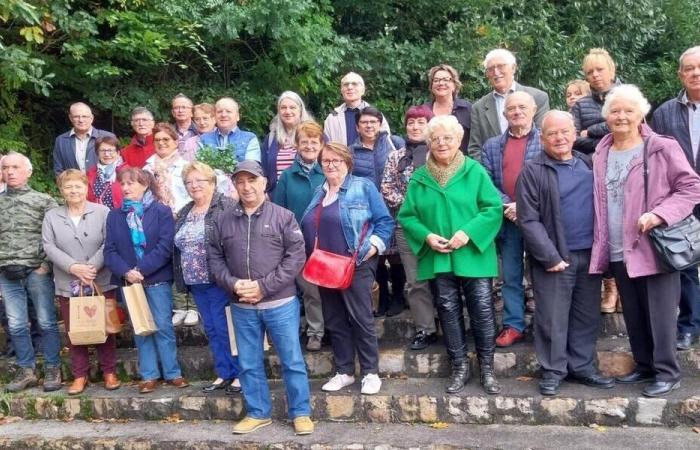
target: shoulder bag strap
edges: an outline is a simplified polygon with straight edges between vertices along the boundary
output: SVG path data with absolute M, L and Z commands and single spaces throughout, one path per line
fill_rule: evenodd
M 645 213 L 648 212 L 648 168 L 647 153 L 648 139 L 644 140 L 643 153 L 643 171 L 644 193 L 644 203 Z

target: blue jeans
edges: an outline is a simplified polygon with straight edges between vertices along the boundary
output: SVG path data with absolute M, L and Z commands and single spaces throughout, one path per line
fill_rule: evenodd
M 700 289 L 698 277 L 698 266 L 695 265 L 687 269 L 680 271 L 681 291 L 677 328 L 679 334 L 689 333 L 693 336 L 697 336 L 700 332 Z
M 300 304 L 296 297 L 291 301 L 277 308 L 256 310 L 240 308 L 234 304 L 231 309 L 239 355 L 240 372 L 239 377 L 246 404 L 247 416 L 259 419 L 271 418 L 271 399 L 264 366 L 263 335 L 266 329 L 282 365 L 282 374 L 286 390 L 288 409 L 288 415 L 290 419 L 311 414 L 309 385 L 306 368 L 299 340 Z
M 505 219 L 497 242 L 502 262 L 502 274 L 503 280 L 502 295 L 504 302 L 504 308 L 503 321 L 504 327 L 510 327 L 522 332 L 525 328 L 525 309 L 523 280 L 524 270 L 523 254 L 524 250 L 524 243 L 522 233 L 518 226 L 509 220 Z
M 223 379 L 235 379 L 238 375 L 238 359 L 231 354 L 225 308 L 230 302 L 230 297 L 223 289 L 212 283 L 198 284 L 189 286 L 202 319 L 204 328 L 214 360 L 214 365 L 217 376 Z
M 154 334 L 146 336 L 134 336 L 138 351 L 139 370 L 143 380 L 155 380 L 161 378 L 161 372 L 158 364 L 159 360 L 162 367 L 163 378 L 169 381 L 182 376 L 177 357 L 177 351 L 175 334 L 172 322 L 172 287 L 170 282 L 164 282 L 151 286 L 144 286 L 147 299 L 153 318 L 158 329 Z
M 5 304 L 9 330 L 14 346 L 17 358 L 17 364 L 23 368 L 35 368 L 35 356 L 29 329 L 28 306 L 28 300 L 32 301 L 37 317 L 42 336 L 42 342 L 45 361 L 47 367 L 60 367 L 59 353 L 61 344 L 57 322 L 57 317 L 54 299 L 54 285 L 51 273 L 39 274 L 33 271 L 25 278 L 18 280 L 9 280 L 0 274 L 0 286 Z

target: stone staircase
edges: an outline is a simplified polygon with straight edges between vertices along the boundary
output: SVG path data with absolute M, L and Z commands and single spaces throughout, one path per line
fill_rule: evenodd
M 229 423 L 245 415 L 241 395 L 227 396 L 222 391 L 205 395 L 200 388 L 214 378 L 212 362 L 203 332 L 198 326 L 177 328 L 178 354 L 184 374 L 193 384 L 184 390 L 162 385 L 154 394 L 138 395 L 136 384 L 138 379 L 137 356 L 130 330 L 125 330 L 118 340 L 119 376 L 125 384 L 120 390 L 108 392 L 102 388 L 96 366 L 90 373 L 95 382 L 81 396 L 71 397 L 63 391 L 47 394 L 38 389 L 31 389 L 19 394 L 0 394 L 0 436 L 0 448 L 29 448 L 28 441 L 36 448 L 270 448 L 373 448 L 378 445 L 384 448 L 464 448 L 461 441 L 429 440 L 426 436 L 445 437 L 444 428 L 470 433 L 488 426 L 500 429 L 543 430 L 542 445 L 547 449 L 546 433 L 588 433 L 591 427 L 615 427 L 619 429 L 656 427 L 670 433 L 700 424 L 700 348 L 680 353 L 684 376 L 681 388 L 664 399 L 642 398 L 640 386 L 618 386 L 610 390 L 600 390 L 564 382 L 559 396 L 552 398 L 541 397 L 537 388 L 538 367 L 531 337 L 507 349 L 497 349 L 495 368 L 503 387 L 499 395 L 487 396 L 478 384 L 478 377 L 473 377 L 464 391 L 456 395 L 445 395 L 443 387 L 449 367 L 443 344 L 437 344 L 421 351 L 406 350 L 413 328 L 407 311 L 397 317 L 376 319 L 380 343 L 380 372 L 384 386 L 377 396 L 362 396 L 359 391 L 359 381 L 338 393 L 324 393 L 320 388 L 324 381 L 335 372 L 330 347 L 305 355 L 311 383 L 313 416 L 319 432 L 310 437 L 294 437 L 289 425 L 276 425 L 269 430 L 243 437 L 216 434 L 189 441 L 186 433 L 171 441 L 161 429 L 175 425 L 178 430 L 191 429 L 194 437 L 199 426 L 211 426 L 221 431 L 220 420 Z M 621 314 L 605 314 L 598 344 L 599 368 L 609 376 L 627 373 L 633 366 Z M 273 400 L 273 419 L 286 421 L 284 387 L 280 380 L 279 361 L 272 348 L 265 356 Z M 113 426 L 104 433 L 115 438 L 95 446 L 86 423 Z M 334 441 L 340 434 L 321 431 L 326 427 L 338 427 L 340 423 L 350 428 L 370 431 L 349 436 L 355 439 Z M 11 362 L 0 358 L 0 379 L 6 378 Z M 64 355 L 64 376 L 69 377 L 68 356 Z M 478 447 L 502 445 L 488 439 Z M 476 357 L 472 353 L 472 367 L 477 374 Z M 120 438 L 119 429 L 131 438 Z M 56 430 L 47 436 L 44 428 Z M 66 425 L 55 428 L 56 420 Z M 28 420 L 37 427 L 25 426 Z M 700 437 L 694 442 L 700 448 Z

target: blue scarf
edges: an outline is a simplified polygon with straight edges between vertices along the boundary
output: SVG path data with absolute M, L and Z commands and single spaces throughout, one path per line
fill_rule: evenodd
M 130 231 L 131 240 L 138 260 L 142 259 L 146 246 L 146 239 L 142 222 L 144 211 L 154 200 L 153 194 L 147 189 L 141 201 L 137 201 L 125 199 L 121 209 L 127 213 L 127 224 Z

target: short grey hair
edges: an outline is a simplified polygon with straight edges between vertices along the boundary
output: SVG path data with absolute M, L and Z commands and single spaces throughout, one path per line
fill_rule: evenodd
M 700 46 L 696 46 L 689 48 L 683 52 L 683 53 L 679 58 L 679 65 L 678 70 L 680 71 L 682 68 L 683 63 L 683 59 L 688 56 L 700 53 Z
M 344 75 L 341 79 L 341 84 L 349 77 L 353 77 L 357 78 L 360 83 L 364 88 L 365 85 L 364 80 L 362 76 L 355 72 L 348 72 L 348 73 Z
M 517 61 L 515 55 L 507 49 L 500 48 L 489 51 L 482 62 L 484 69 L 486 69 L 489 63 L 492 59 L 499 58 L 506 60 L 506 64 L 513 65 L 513 66 L 517 65 Z
M 457 143 L 460 143 L 464 134 L 464 130 L 462 126 L 458 121 L 454 115 L 442 115 L 440 116 L 435 116 L 429 121 L 425 131 L 425 139 L 429 142 L 435 132 L 438 128 L 443 128 L 456 139 Z
M 138 106 L 133 109 L 130 116 L 132 120 L 136 115 L 145 114 L 149 116 L 150 116 L 151 120 L 154 120 L 154 116 L 152 112 L 147 108 L 142 106 Z
M 292 100 L 299 108 L 300 112 L 300 119 L 299 123 L 309 120 L 313 120 L 312 116 L 306 109 L 303 99 L 296 93 L 292 91 L 285 91 L 277 98 L 276 109 L 278 111 L 282 101 L 286 99 Z M 285 129 L 278 112 L 273 118 L 270 124 L 270 131 L 279 144 L 283 144 L 285 136 Z M 296 130 L 295 128 L 290 136 L 293 142 L 295 142 Z
M 504 112 L 505 110 L 505 105 L 508 105 L 509 99 L 521 97 L 525 98 L 530 105 L 537 110 L 537 105 L 535 100 L 532 95 L 525 91 L 515 91 L 508 94 L 505 99 L 504 104 Z
M 237 112 L 240 113 L 240 106 L 238 102 L 234 99 L 230 97 L 221 97 L 223 98 L 218 99 L 215 104 L 215 109 L 219 107 L 220 103 L 224 101 L 231 102 L 235 107 Z
M 185 100 L 193 107 L 194 105 L 193 101 L 183 93 L 178 93 L 178 94 L 174 96 L 171 102 L 171 103 L 175 101 L 180 99 Z
M 624 99 L 636 104 L 637 109 L 641 112 L 643 118 L 649 113 L 651 106 L 647 99 L 636 85 L 630 84 L 623 84 L 615 87 L 607 94 L 601 112 L 602 116 L 607 119 L 610 111 L 610 105 L 615 101 L 619 99 Z
M 565 117 L 570 122 L 572 129 L 576 130 L 575 129 L 575 123 L 573 115 L 569 112 L 560 110 L 553 109 L 548 111 L 543 115 L 542 120 L 542 127 L 541 125 L 542 134 L 544 134 L 545 128 L 545 124 L 549 118 L 554 116 Z
M 15 156 L 19 158 L 23 162 L 30 173 L 33 172 L 33 166 L 30 159 L 25 155 L 16 151 L 9 151 L 9 152 L 0 158 L 0 168 L 2 167 L 1 164 L 3 160 L 10 156 Z

